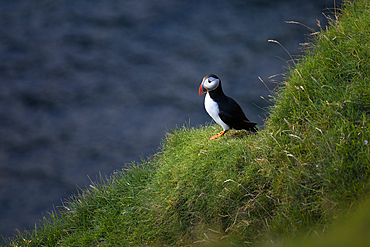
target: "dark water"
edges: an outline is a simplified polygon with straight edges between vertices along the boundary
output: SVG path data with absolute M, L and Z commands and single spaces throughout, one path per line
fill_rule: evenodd
M 131 162 L 154 153 L 165 135 L 166 131 L 190 121 L 192 127 L 211 120 L 203 108 L 203 97 L 198 96 L 198 87 L 203 76 L 213 72 L 222 79 L 225 93 L 239 102 L 249 119 L 262 124 L 265 117 L 263 108 L 269 106 L 260 96 L 268 97 L 269 92 L 257 77 L 262 78 L 272 89 L 275 85 L 268 81 L 269 76 L 283 73 L 289 57 L 279 45 L 266 41 L 275 38 L 293 54 L 300 54 L 299 43 L 305 42 L 309 29 L 299 25 L 285 24 L 288 19 L 316 28 L 317 19 L 326 24 L 322 12 L 326 7 L 333 8 L 334 0 L 290 1 L 249 0 L 181 1 L 165 0 L 107 0 L 103 1 L 81 0 L 43 0 L 37 1 L 2 1 L 0 8 L 0 234 L 9 238 L 17 227 L 20 231 L 33 225 L 42 218 L 42 214 L 61 204 L 61 200 L 76 192 L 76 186 L 84 188 L 90 183 L 88 176 L 95 181 L 100 173 L 107 175 Z

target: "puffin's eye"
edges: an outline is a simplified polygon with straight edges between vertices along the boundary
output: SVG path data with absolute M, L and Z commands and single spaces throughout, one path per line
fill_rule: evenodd
M 211 83 L 212 82 L 209 78 L 208 81 L 208 83 Z

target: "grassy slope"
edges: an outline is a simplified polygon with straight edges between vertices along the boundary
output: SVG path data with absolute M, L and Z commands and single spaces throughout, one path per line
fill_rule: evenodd
M 362 198 L 368 189 L 370 173 L 370 145 L 365 145 L 364 140 L 370 141 L 370 126 L 368 122 L 370 115 L 370 6 L 363 0 L 347 4 L 337 20 L 332 21 L 328 30 L 321 30 L 297 65 L 291 68 L 288 77 L 276 94 L 265 129 L 253 135 L 242 132 L 230 132 L 220 139 L 209 141 L 208 137 L 219 131 L 219 127 L 212 125 L 194 128 L 184 127 L 169 133 L 160 152 L 149 160 L 136 164 L 128 171 L 117 172 L 110 178 L 91 185 L 91 189 L 83 191 L 68 203 L 60 214 L 51 214 L 52 221 L 44 221 L 40 230 L 20 233 L 9 245 L 36 246 L 112 246 L 137 245 L 180 245 L 217 242 L 251 243 L 258 244 L 262 242 L 307 235 L 311 232 L 321 233 L 332 220 Z

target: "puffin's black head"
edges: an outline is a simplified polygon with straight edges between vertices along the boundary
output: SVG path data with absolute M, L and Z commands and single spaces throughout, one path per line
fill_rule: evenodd
M 199 88 L 199 95 L 200 95 L 207 92 L 208 91 L 212 91 L 216 89 L 221 83 L 221 81 L 217 76 L 213 74 L 209 74 L 203 78 L 202 82 Z

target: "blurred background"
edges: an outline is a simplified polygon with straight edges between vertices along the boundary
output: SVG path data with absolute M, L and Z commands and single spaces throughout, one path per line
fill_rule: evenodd
M 262 125 L 266 115 L 265 111 L 269 104 L 260 97 L 268 98 L 269 92 L 258 77 L 262 78 L 271 90 L 276 86 L 268 77 L 276 75 L 275 79 L 282 81 L 289 56 L 277 43 L 268 43 L 269 39 L 278 40 L 293 56 L 302 54 L 300 43 L 307 42 L 309 31 L 305 26 L 284 23 L 293 19 L 318 30 L 317 19 L 323 27 L 328 22 L 322 13 L 333 12 L 334 0 L 243 0 L 184 1 L 176 0 L 38 0 L 2 1 L 0 8 L 0 235 L 11 238 L 15 228 L 22 230 L 32 227 L 64 200 L 76 192 L 78 187 L 85 188 L 101 174 L 107 176 L 131 162 L 146 158 L 156 152 L 167 131 L 190 122 L 190 126 L 199 126 L 211 121 L 203 106 L 204 95 L 198 96 L 198 88 L 204 76 L 212 72 L 221 78 L 225 92 L 239 103 L 250 120 Z

